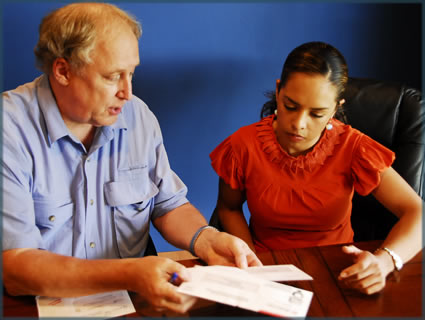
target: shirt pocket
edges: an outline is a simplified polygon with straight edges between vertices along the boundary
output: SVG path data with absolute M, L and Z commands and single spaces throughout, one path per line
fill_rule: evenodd
M 48 197 L 50 198 L 34 199 L 35 223 L 40 232 L 47 250 L 62 254 L 69 255 L 72 251 L 72 241 L 74 217 L 74 204 L 70 199 L 60 200 L 56 197 Z M 69 244 L 65 250 L 63 244 Z
M 106 204 L 112 208 L 113 221 L 118 249 L 122 258 L 139 256 L 143 255 L 147 243 L 149 232 L 150 215 L 153 209 L 155 202 L 155 197 L 159 191 L 157 187 L 150 179 L 147 174 L 143 177 L 138 177 L 134 179 L 125 181 L 114 181 L 106 183 L 104 187 L 104 192 Z

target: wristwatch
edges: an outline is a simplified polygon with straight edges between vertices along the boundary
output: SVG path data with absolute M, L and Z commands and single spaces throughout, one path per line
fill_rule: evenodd
M 391 257 L 394 264 L 394 267 L 396 271 L 400 271 L 401 270 L 403 266 L 403 262 L 399 255 L 397 254 L 392 250 L 385 247 L 383 247 L 376 250 L 383 250 L 387 252 Z

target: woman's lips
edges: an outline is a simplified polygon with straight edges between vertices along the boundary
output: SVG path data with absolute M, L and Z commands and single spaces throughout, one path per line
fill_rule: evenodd
M 296 134 L 288 133 L 287 134 L 288 136 L 291 141 L 295 142 L 299 142 L 304 140 L 305 138 L 302 136 Z

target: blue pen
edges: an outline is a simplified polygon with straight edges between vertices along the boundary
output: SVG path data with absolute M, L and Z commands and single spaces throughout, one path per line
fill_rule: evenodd
M 169 282 L 174 283 L 175 283 L 175 282 L 178 278 L 178 273 L 176 272 L 174 272 L 171 277 L 169 281 Z

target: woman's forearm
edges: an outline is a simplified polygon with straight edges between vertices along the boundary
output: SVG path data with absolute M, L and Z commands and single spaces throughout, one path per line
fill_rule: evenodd
M 238 237 L 245 241 L 251 249 L 255 252 L 254 244 L 248 225 L 244 216 L 243 212 L 239 210 L 233 210 L 222 208 L 217 208 L 218 214 L 222 225 L 224 230 L 225 231 Z
M 388 247 L 395 251 L 401 258 L 405 262 L 409 261 L 412 258 L 421 250 L 422 246 L 422 205 L 417 206 L 412 208 L 404 214 L 391 230 L 384 242 L 382 246 L 384 247 Z

